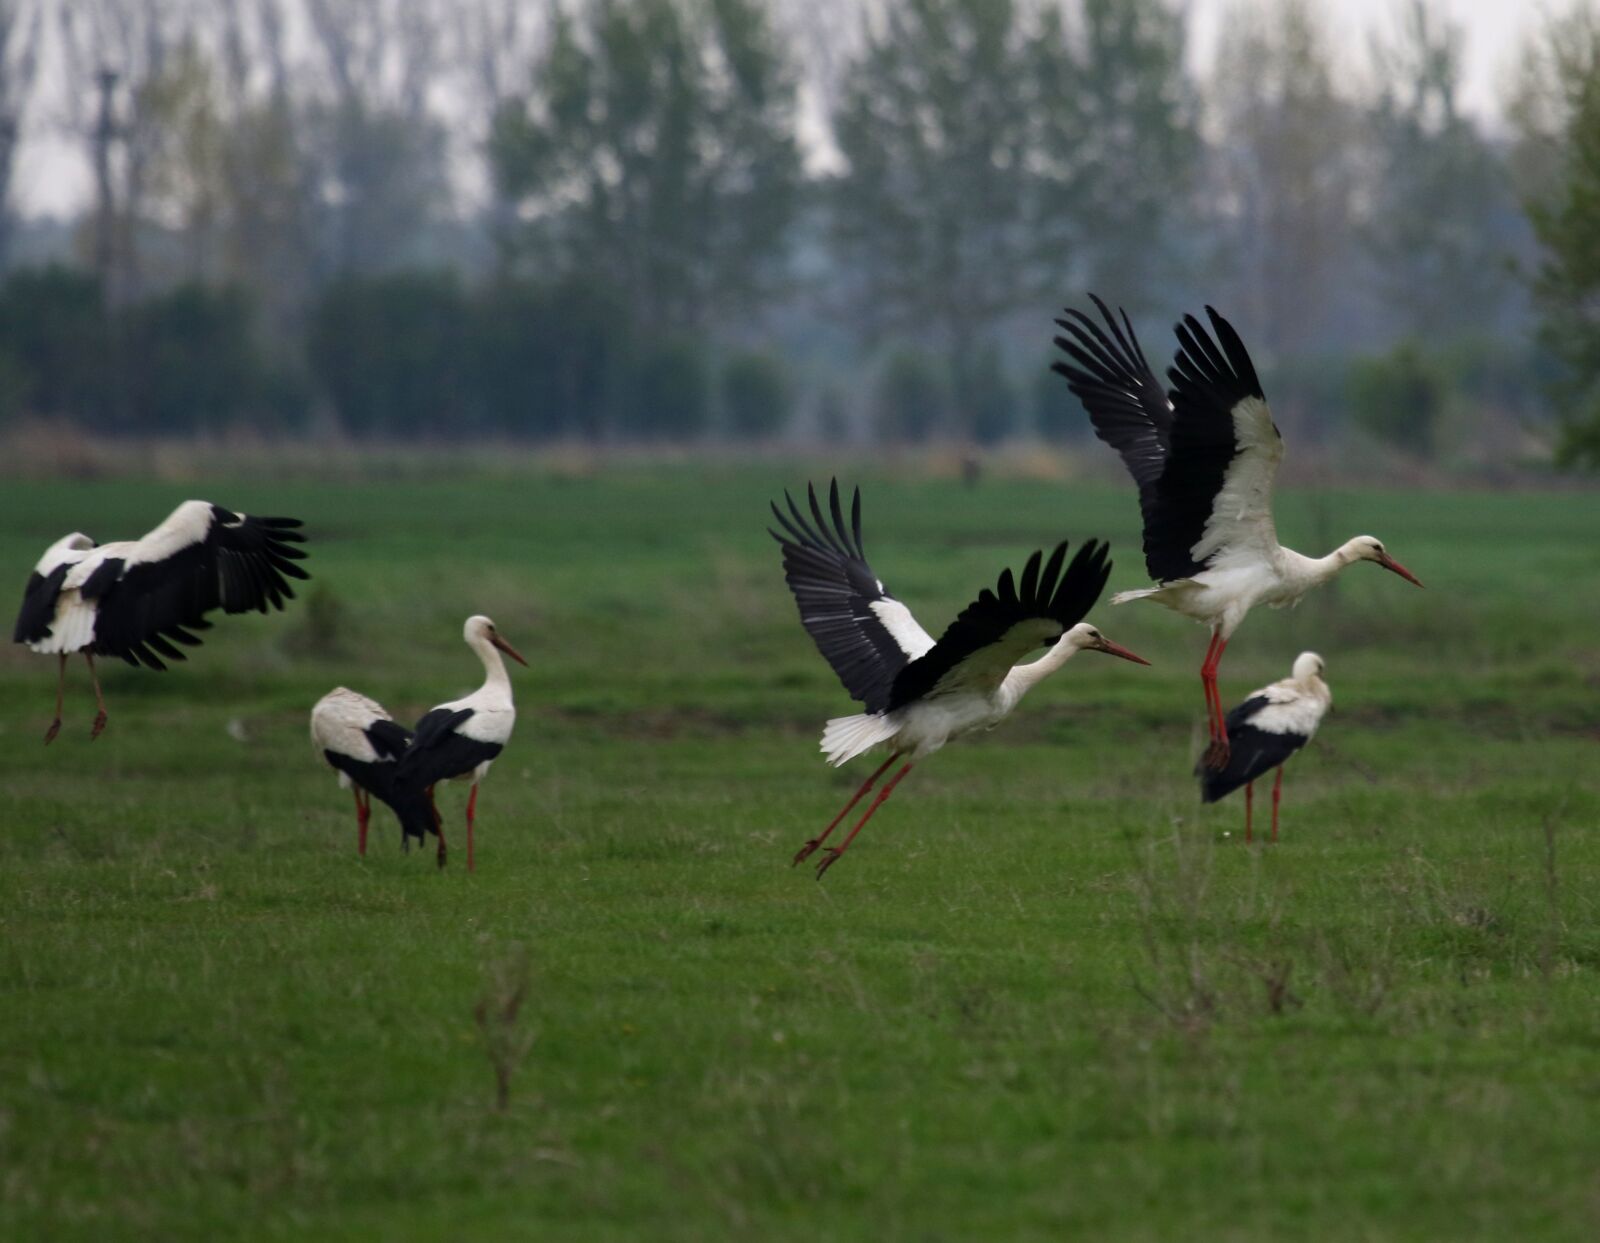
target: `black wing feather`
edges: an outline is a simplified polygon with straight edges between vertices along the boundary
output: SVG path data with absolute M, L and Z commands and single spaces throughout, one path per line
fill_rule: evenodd
M 306 579 L 310 576 L 296 563 L 307 555 L 296 545 L 304 542 L 299 520 L 288 518 L 258 518 L 215 508 L 205 537 L 161 560 L 124 567 L 122 560 L 110 559 L 92 573 L 83 588 L 84 597 L 97 600 L 94 651 L 158 670 L 166 668 L 161 658 L 185 659 L 170 641 L 196 647 L 203 641 L 190 632 L 210 628 L 203 615 L 219 608 L 230 614 L 283 608 L 285 600 L 295 597 L 287 579 Z
M 893 600 L 865 558 L 861 537 L 861 501 L 859 488 L 854 491 L 850 523 L 846 525 L 836 478 L 829 485 L 830 522 L 823 514 L 814 487 L 808 484 L 811 522 L 787 492 L 788 516 L 773 502 L 772 512 L 783 533 L 769 529 L 782 548 L 785 577 L 797 604 L 803 625 L 850 695 L 874 713 L 886 709 L 894 679 L 911 657 L 871 608 L 875 601 Z
M 49 636 L 62 583 L 71 567 L 71 562 L 56 566 L 47 576 L 32 572 L 27 580 L 20 609 L 14 626 L 13 641 L 21 643 L 37 642 Z
M 403 754 L 413 737 L 412 731 L 392 719 L 379 718 L 370 723 L 363 732 L 378 755 L 387 759 L 396 759 Z
M 396 765 L 395 791 L 401 797 L 421 791 L 440 782 L 469 773 L 482 762 L 496 758 L 503 749 L 502 745 L 470 739 L 458 732 L 458 727 L 475 714 L 471 708 L 451 709 L 433 708 L 419 720 L 409 746 Z
M 1142 354 L 1124 311 L 1120 327 L 1103 302 L 1092 294 L 1110 334 L 1082 312 L 1070 308 L 1057 323 L 1068 333 L 1055 342 L 1078 365 L 1054 364 L 1085 405 L 1098 436 L 1119 452 L 1140 490 L 1146 567 L 1158 583 L 1189 577 L 1207 568 L 1192 552 L 1202 538 L 1227 471 L 1238 451 L 1232 410 L 1247 397 L 1264 398 L 1254 365 L 1234 328 L 1208 305 L 1215 340 L 1193 315 L 1175 327 L 1180 347 L 1168 376 L 1173 388 L 1164 397 Z
M 1202 761 L 1196 765 L 1195 775 L 1201 778 L 1203 802 L 1215 802 L 1240 787 L 1263 776 L 1285 762 L 1308 741 L 1306 736 L 1291 732 L 1270 732 L 1255 728 L 1250 723 L 1257 713 L 1274 702 L 1266 696 L 1253 696 L 1231 710 L 1225 720 L 1230 749 L 1228 763 L 1222 770 L 1214 771 L 1206 768 Z
M 1042 574 L 1039 568 L 1040 552 L 1032 554 L 1022 577 L 1023 591 L 1019 594 L 1010 569 L 1003 570 L 994 593 L 986 589 L 950 625 L 925 655 L 907 664 L 894 681 L 888 706 L 890 710 L 929 697 L 952 670 L 984 649 L 1007 642 L 1021 645 L 1015 653 L 1004 652 L 999 664 L 1008 669 L 1015 659 L 1040 644 L 1054 641 L 1084 618 L 1102 593 L 1111 571 L 1108 544 L 1092 539 L 1081 546 L 1065 573 L 1056 579 L 1067 549 L 1066 540 L 1057 546 Z M 1053 637 L 1018 639 L 1013 633 L 1017 625 L 1032 620 L 1045 620 L 1057 626 Z

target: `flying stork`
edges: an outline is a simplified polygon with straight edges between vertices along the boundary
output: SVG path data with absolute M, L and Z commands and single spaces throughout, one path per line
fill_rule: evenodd
M 1006 568 L 993 591 L 983 590 L 935 641 L 887 590 L 867 561 L 862 547 L 860 490 L 855 490 L 847 527 L 836 480 L 830 486 L 831 523 L 824 516 L 814 488 L 808 485 L 811 522 L 787 492 L 788 516 L 773 503 L 772 511 L 783 532 L 768 530 L 782 547 L 784 571 L 804 626 L 851 696 L 866 705 L 866 713 L 828 720 L 820 744 L 829 764 L 839 766 L 880 744 L 891 751 L 819 836 L 806 842 L 792 860 L 795 865 L 812 855 L 874 784 L 902 755 L 910 758 L 884 786 L 839 846 L 829 846 L 816 870 L 819 880 L 914 765 L 963 733 L 992 727 L 1009 714 L 1028 691 L 1082 649 L 1100 651 L 1142 664 L 1149 662 L 1105 638 L 1094 626 L 1082 621 L 1101 593 L 1111 571 L 1107 546 L 1093 539 L 1083 545 L 1063 572 L 1068 543 L 1059 543 L 1045 563 L 1038 550 L 1028 559 L 1019 583 Z M 1029 664 L 1015 662 L 1041 645 L 1052 650 Z
M 1252 840 L 1253 782 L 1276 768 L 1272 797 L 1271 840 L 1277 841 L 1283 765 L 1297 751 L 1310 742 L 1331 704 L 1331 692 L 1323 676 L 1326 666 L 1321 656 L 1309 651 L 1297 656 L 1290 676 L 1255 691 L 1227 715 L 1226 722 L 1232 744 L 1227 766 L 1219 772 L 1197 764 L 1196 775 L 1200 778 L 1203 802 L 1213 803 L 1243 785 L 1246 791 L 1246 842 Z
M 398 811 L 394 783 L 399 761 L 411 740 L 412 732 L 397 722 L 378 702 L 342 686 L 326 694 L 312 709 L 310 729 L 314 745 L 337 774 L 341 788 L 353 789 L 358 823 L 358 854 L 365 856 L 372 794 Z M 402 817 L 403 841 L 409 846 L 408 822 Z
M 467 868 L 474 871 L 473 829 L 478 785 L 510 739 L 516 717 L 510 680 L 500 652 L 526 666 L 527 662 L 498 632 L 492 619 L 476 614 L 464 623 L 463 638 L 482 661 L 486 674 L 483 686 L 468 696 L 436 706 L 422 716 L 394 774 L 394 790 L 404 830 L 415 837 L 431 831 L 438 835 L 438 867 L 446 864 L 446 841 L 433 792 L 438 781 L 471 779 L 471 789 L 466 808 Z
M 210 628 L 204 614 L 220 608 L 228 614 L 281 608 L 294 594 L 287 580 L 310 577 L 296 562 L 305 557 L 299 519 L 250 517 L 204 501 L 192 500 L 179 505 L 161 524 L 136 540 L 97 545 L 87 534 L 71 533 L 49 546 L 28 578 L 12 638 L 36 652 L 60 656 L 56 713 L 44 739 L 49 744 L 60 730 L 68 655 L 84 653 L 99 706 L 90 737 L 98 737 L 107 722 L 106 708 L 94 664 L 95 655 L 119 656 L 131 665 L 165 670 L 164 660 L 185 660 L 187 655 L 172 643 L 198 647 L 202 640 L 193 632 Z
M 1125 311 L 1118 322 L 1099 298 L 1090 294 L 1105 323 L 1104 329 L 1080 309 L 1067 308 L 1055 343 L 1073 361 L 1053 364 L 1086 408 L 1097 435 L 1119 453 L 1139 489 L 1147 570 L 1157 587 L 1115 594 L 1112 604 L 1148 598 L 1211 628 L 1211 639 L 1201 671 L 1211 741 L 1203 759 L 1207 767 L 1221 770 L 1228 762 L 1228 734 L 1215 675 L 1232 635 L 1254 605 L 1288 606 L 1356 561 L 1374 561 L 1419 587 L 1423 585 L 1372 536 L 1356 536 L 1320 559 L 1304 556 L 1277 543 L 1270 496 L 1284 448 L 1249 356 L 1231 324 L 1207 306 L 1215 340 L 1192 314 L 1175 327 L 1180 347 L 1168 375 L 1173 389 L 1165 394 L 1146 361 Z

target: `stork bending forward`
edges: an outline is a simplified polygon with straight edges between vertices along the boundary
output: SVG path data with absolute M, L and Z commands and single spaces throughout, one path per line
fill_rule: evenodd
M 1228 714 L 1226 721 L 1233 742 L 1227 767 L 1217 771 L 1198 764 L 1195 773 L 1201 780 L 1203 802 L 1213 803 L 1243 785 L 1246 791 L 1246 842 L 1252 839 L 1253 782 L 1276 768 L 1272 794 L 1271 839 L 1276 842 L 1284 763 L 1312 739 L 1331 704 L 1331 692 L 1324 679 L 1325 661 L 1314 652 L 1304 652 L 1295 660 L 1290 677 L 1256 690 Z
M 827 847 L 816 872 L 820 879 L 917 763 L 963 733 L 992 727 L 1011 713 L 1026 692 L 1081 650 L 1100 651 L 1145 665 L 1147 661 L 1107 639 L 1083 619 L 1101 594 L 1111 569 L 1106 545 L 1090 539 L 1066 565 L 1068 545 L 1063 540 L 1045 561 L 1041 552 L 1032 553 L 1018 582 L 1006 568 L 994 591 L 985 589 L 935 641 L 888 591 L 867 562 L 862 548 L 859 488 L 855 492 L 847 526 L 836 480 L 829 492 L 830 515 L 825 517 L 814 489 L 808 488 L 810 520 L 787 494 L 788 513 L 771 506 L 782 533 L 770 531 L 782 548 L 786 579 L 797 602 L 802 623 L 851 696 L 866 705 L 866 713 L 828 720 L 820 743 L 829 763 L 838 766 L 879 745 L 891 752 L 817 838 L 806 841 L 794 858 L 795 865 L 822 848 L 839 824 L 892 766 L 904 759 L 839 845 Z M 1051 650 L 1027 665 L 1015 662 L 1042 645 Z
M 1116 594 L 1112 604 L 1147 598 L 1210 627 L 1211 639 L 1201 671 L 1211 741 L 1202 762 L 1217 770 L 1228 764 L 1229 736 L 1217 684 L 1218 665 L 1233 634 L 1253 606 L 1287 607 L 1356 561 L 1373 561 L 1420 587 L 1421 583 L 1372 536 L 1356 536 L 1322 558 L 1310 558 L 1278 544 L 1272 512 L 1272 490 L 1284 448 L 1249 355 L 1233 327 L 1211 307 L 1207 309 L 1216 340 L 1192 314 L 1175 328 L 1180 347 L 1168 375 L 1173 387 L 1165 394 L 1146 361 L 1125 311 L 1119 320 L 1091 293 L 1105 326 L 1072 307 L 1056 322 L 1063 332 L 1054 342 L 1071 359 L 1053 364 L 1086 408 L 1097 435 L 1119 453 L 1139 489 L 1146 565 L 1156 587 Z
M 373 794 L 400 814 L 393 785 L 399 762 L 412 738 L 412 732 L 394 720 L 381 705 L 367 697 L 340 686 L 320 699 L 312 710 L 310 727 L 314 745 L 339 776 L 340 787 L 354 790 L 358 829 L 358 854 L 366 855 L 371 798 Z M 408 845 L 410 832 L 402 816 L 403 843 Z

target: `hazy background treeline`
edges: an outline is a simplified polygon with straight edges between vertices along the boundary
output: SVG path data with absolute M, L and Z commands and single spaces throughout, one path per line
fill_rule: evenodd
M 116 0 L 0 0 L 0 422 L 59 421 L 100 433 L 168 435 L 239 428 L 388 440 L 477 436 L 545 441 L 1067 440 L 1085 435 L 1083 416 L 1048 367 L 1050 318 L 1091 288 L 1130 309 L 1154 362 L 1169 356 L 1168 321 L 1208 301 L 1239 322 L 1264 365 L 1281 423 L 1336 452 L 1380 443 L 1414 459 L 1472 466 L 1546 457 L 1600 463 L 1600 19 L 1587 1 L 1551 10 L 1505 83 L 1504 131 L 1490 131 L 1460 110 L 1463 34 L 1423 1 L 1355 54 L 1335 46 L 1313 0 L 1239 0 L 1224 22 L 1212 64 L 1193 70 L 1184 8 L 1165 0 Z M 18 146 L 30 135 L 81 154 L 93 186 L 75 218 L 19 217 L 14 208 Z

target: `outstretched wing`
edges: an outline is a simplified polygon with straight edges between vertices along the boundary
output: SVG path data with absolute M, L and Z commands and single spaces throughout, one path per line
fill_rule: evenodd
M 1146 360 L 1125 311 L 1121 311 L 1121 325 L 1100 298 L 1091 292 L 1090 297 L 1106 322 L 1104 330 L 1082 311 L 1068 307 L 1056 322 L 1066 335 L 1055 337 L 1054 342 L 1073 362 L 1056 361 L 1051 368 L 1066 378 L 1070 389 L 1083 402 L 1098 437 L 1118 452 L 1139 488 L 1147 509 L 1155 496 L 1154 488 L 1166 466 L 1174 408 Z
M 1272 491 L 1284 446 L 1248 353 L 1233 327 L 1210 306 L 1206 307 L 1217 341 L 1191 314 L 1176 329 L 1181 348 L 1169 373 L 1175 410 L 1171 458 L 1162 478 L 1163 512 L 1172 516 L 1172 534 L 1160 543 L 1160 554 L 1176 563 L 1188 557 L 1182 577 L 1225 562 L 1231 551 L 1268 554 L 1278 545 L 1271 510 Z
M 829 495 L 831 523 L 825 518 L 813 487 L 808 484 L 810 522 L 787 492 L 788 516 L 773 503 L 772 511 L 784 534 L 768 529 L 782 547 L 785 576 L 797 603 L 802 623 L 851 696 L 875 713 L 887 709 L 896 674 L 935 645 L 933 639 L 916 621 L 908 609 L 888 592 L 866 560 L 862 545 L 859 488 L 854 491 L 848 527 L 844 520 L 837 480 L 831 481 Z
M 399 793 L 413 793 L 424 790 L 440 782 L 469 773 L 481 763 L 496 758 L 503 749 L 501 744 L 472 739 L 459 732 L 459 727 L 474 715 L 474 709 L 438 707 L 429 711 L 419 720 L 409 745 L 397 763 L 394 784 Z
M 1052 644 L 1087 615 L 1103 590 L 1111 570 L 1107 545 L 1095 539 L 1085 543 L 1062 574 L 1068 543 L 1059 544 L 1041 570 L 1042 553 L 1037 551 L 1027 561 L 1019 585 L 1008 568 L 1002 572 L 995 591 L 985 590 L 951 624 L 926 655 L 907 664 L 894 681 L 889 704 L 890 709 L 952 691 L 993 692 L 1020 658 L 1038 646 Z
M 96 605 L 94 650 L 156 669 L 166 668 L 161 658 L 186 659 L 172 642 L 195 646 L 202 641 L 191 632 L 209 627 L 203 615 L 220 608 L 228 614 L 281 608 L 294 594 L 288 580 L 310 577 L 297 563 L 306 553 L 294 546 L 304 542 L 298 519 L 249 517 L 201 501 L 184 503 L 159 526 L 127 548 L 125 555 L 102 558 L 78 587 L 83 597 Z
M 1207 308 L 1217 340 L 1191 315 L 1176 327 L 1181 348 L 1169 373 L 1173 388 L 1164 396 L 1141 351 L 1125 312 L 1120 325 L 1100 299 L 1090 294 L 1105 321 L 1104 330 L 1083 312 L 1068 309 L 1055 342 L 1073 361 L 1054 364 L 1086 407 L 1098 436 L 1116 449 L 1139 487 L 1147 571 L 1159 583 L 1189 577 L 1224 561 L 1230 550 L 1262 551 L 1277 543 L 1270 510 L 1271 492 L 1283 448 L 1249 356 L 1233 327 L 1212 308 Z

